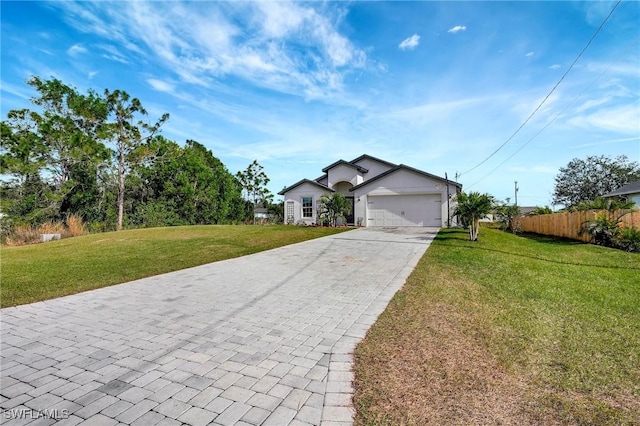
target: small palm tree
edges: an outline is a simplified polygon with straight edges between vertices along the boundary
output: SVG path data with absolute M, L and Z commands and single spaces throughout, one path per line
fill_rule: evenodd
M 339 193 L 334 193 L 330 195 L 323 195 L 318 199 L 322 206 L 320 213 L 321 219 L 328 221 L 331 226 L 336 226 L 336 222 L 338 218 L 345 219 L 345 214 L 350 213 L 351 207 L 350 203 L 345 197 L 345 196 Z
M 454 215 L 457 215 L 462 225 L 469 228 L 470 241 L 478 241 L 479 221 L 490 213 L 494 206 L 494 198 L 487 194 L 481 194 L 477 192 L 466 193 L 462 192 L 457 195 L 457 204 Z

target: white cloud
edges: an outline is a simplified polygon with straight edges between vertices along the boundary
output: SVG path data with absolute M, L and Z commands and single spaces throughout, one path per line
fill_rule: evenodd
M 100 44 L 95 46 L 96 48 L 101 50 L 105 52 L 101 56 L 107 59 L 125 64 L 129 64 L 129 61 L 124 53 L 111 44 Z
M 67 54 L 71 56 L 78 56 L 79 54 L 83 54 L 87 52 L 86 48 L 79 44 L 75 44 L 67 50 Z
M 531 57 L 535 54 L 533 53 L 535 52 L 531 51 L 527 53 L 526 52 L 525 57 Z
M 576 111 L 581 113 L 582 112 L 589 109 L 608 103 L 612 100 L 612 96 L 607 96 L 607 97 L 600 99 L 596 99 L 587 101 L 582 103 L 580 106 L 576 107 Z
M 0 92 L 4 92 L 25 100 L 31 100 L 31 95 L 24 86 L 16 86 L 12 84 L 5 81 L 0 81 Z
M 158 91 L 171 93 L 173 92 L 175 88 L 173 84 L 163 81 L 151 78 L 146 80 L 151 86 L 153 88 Z
M 172 72 L 186 82 L 209 87 L 228 77 L 239 78 L 255 86 L 312 99 L 331 97 L 342 91 L 344 76 L 354 70 L 364 68 L 367 64 L 366 53 L 354 45 L 337 27 L 343 16 L 340 4 L 318 7 L 313 4 L 290 2 L 196 2 L 194 7 L 188 7 L 176 2 L 153 2 L 137 1 L 127 3 L 115 13 L 114 8 L 100 2 L 60 4 L 76 28 L 101 35 L 111 43 L 136 54 L 137 58 L 159 59 Z M 121 52 L 108 51 L 105 57 L 121 62 L 129 61 Z
M 90 79 L 90 80 L 94 77 L 100 72 L 98 71 L 89 71 L 87 75 L 88 79 Z
M 294 4 L 288 6 L 280 2 L 259 2 L 255 5 L 264 16 L 255 16 L 260 19 L 256 24 L 260 26 L 265 36 L 275 38 L 279 38 L 291 33 L 300 29 L 304 20 L 310 17 L 309 11 L 301 8 Z
M 552 70 L 555 70 L 560 68 L 562 66 L 558 64 L 554 64 L 548 67 L 548 68 Z
M 612 131 L 621 134 L 626 134 L 634 136 L 640 134 L 640 105 L 636 104 L 631 104 L 627 105 L 623 105 L 606 109 L 602 108 L 590 114 L 576 116 L 566 121 L 571 125 L 593 131 Z
M 393 110 L 375 115 L 376 119 L 397 121 L 411 125 L 416 125 L 442 121 L 447 118 L 454 115 L 460 115 L 463 110 L 482 103 L 487 99 L 477 98 L 468 98 L 470 99 L 452 100 L 447 100 L 436 102 L 427 103 L 412 107 Z
M 581 148 L 598 146 L 618 144 L 634 141 L 640 141 L 640 136 L 636 137 L 616 139 L 610 139 L 600 140 L 596 142 L 587 143 L 583 144 L 573 145 L 574 148 Z
M 450 33 L 454 33 L 454 34 L 462 31 L 466 31 L 467 27 L 463 25 L 456 25 L 448 30 L 447 32 Z
M 419 44 L 420 39 L 420 35 L 415 34 L 401 42 L 398 47 L 402 50 L 412 50 L 416 48 Z

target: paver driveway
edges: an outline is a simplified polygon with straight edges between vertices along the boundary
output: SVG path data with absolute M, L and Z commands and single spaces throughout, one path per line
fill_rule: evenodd
M 418 228 L 361 229 L 239 258 L 220 262 L 44 302 L 2 309 L 1 398 L 2 424 L 120 424 L 162 425 L 183 424 L 259 425 L 350 424 L 353 411 L 350 405 L 352 350 L 408 276 L 436 233 L 436 229 Z

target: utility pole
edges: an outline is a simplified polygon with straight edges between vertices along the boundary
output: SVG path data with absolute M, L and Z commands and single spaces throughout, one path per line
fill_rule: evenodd
M 517 196 L 519 188 L 518 187 L 518 183 L 519 182 L 515 181 L 515 203 L 516 207 L 518 205 L 518 201 Z
M 449 183 L 447 173 L 445 172 L 446 189 L 447 197 L 447 228 L 450 228 L 450 204 L 449 197 L 450 199 L 449 187 Z

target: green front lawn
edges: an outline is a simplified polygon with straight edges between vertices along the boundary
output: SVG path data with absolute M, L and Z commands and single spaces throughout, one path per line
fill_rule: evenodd
M 287 226 L 231 226 L 193 226 L 129 230 L 89 235 L 22 247 L 2 247 L 1 266 L 0 305 L 4 307 L 40 301 L 199 265 L 249 254 L 340 232 L 345 229 L 320 228 Z
M 492 229 L 481 229 L 479 242 L 469 242 L 467 233 L 460 230 L 442 230 L 402 289 L 356 349 L 355 388 L 356 424 L 640 424 L 640 255 L 586 244 L 535 236 L 518 236 Z

